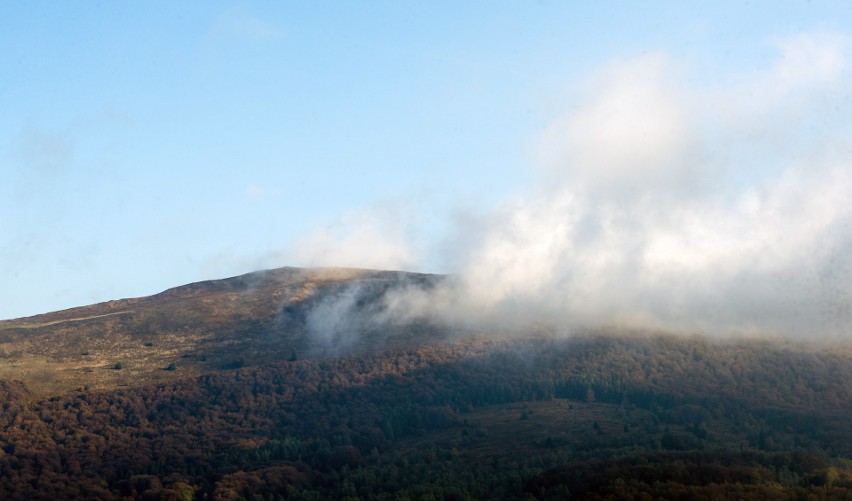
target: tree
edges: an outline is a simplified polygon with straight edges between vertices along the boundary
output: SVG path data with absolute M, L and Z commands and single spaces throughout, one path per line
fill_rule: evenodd
M 588 402 L 594 402 L 595 400 L 595 393 L 591 387 L 588 387 L 587 392 L 586 390 L 585 400 Z

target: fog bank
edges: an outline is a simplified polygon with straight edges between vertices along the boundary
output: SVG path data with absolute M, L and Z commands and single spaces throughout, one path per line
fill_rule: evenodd
M 428 291 L 406 286 L 385 297 L 384 320 L 427 318 L 453 323 L 482 322 L 505 326 L 545 325 L 564 332 L 603 325 L 728 336 L 734 335 L 852 340 L 852 135 L 846 38 L 829 34 L 806 34 L 776 41 L 777 59 L 766 68 L 711 83 L 692 84 L 689 64 L 677 62 L 662 52 L 607 63 L 581 86 L 570 109 L 545 128 L 530 157 L 536 180 L 490 212 L 456 219 L 443 261 L 455 264 L 455 276 L 442 287 Z M 419 254 L 421 260 L 434 258 L 402 238 L 405 232 L 376 231 L 398 215 L 371 213 L 370 223 L 352 227 L 344 239 L 310 236 L 296 244 L 302 255 L 323 256 L 333 244 L 349 255 L 370 257 L 369 267 L 408 268 Z M 345 259 L 343 263 L 304 262 L 310 264 L 358 265 Z

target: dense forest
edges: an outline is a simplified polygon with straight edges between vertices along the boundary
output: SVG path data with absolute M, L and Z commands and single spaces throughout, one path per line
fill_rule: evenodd
M 50 397 L 35 396 L 23 383 L 7 381 L 0 386 L 0 499 L 361 499 L 562 499 L 665 498 L 850 499 L 852 487 L 852 352 L 759 342 L 719 342 L 674 337 L 597 335 L 562 338 L 472 339 L 332 357 L 298 358 L 157 384 L 93 391 L 82 389 Z

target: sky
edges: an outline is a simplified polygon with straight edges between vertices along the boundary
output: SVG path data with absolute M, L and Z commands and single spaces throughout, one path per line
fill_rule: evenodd
M 181 284 L 281 266 L 352 266 L 458 274 L 469 309 L 696 330 L 849 336 L 852 289 L 852 130 L 849 65 L 852 6 L 847 2 L 299 2 L 162 2 L 26 2 L 0 5 L 0 315 L 13 318 L 123 297 L 148 295 Z

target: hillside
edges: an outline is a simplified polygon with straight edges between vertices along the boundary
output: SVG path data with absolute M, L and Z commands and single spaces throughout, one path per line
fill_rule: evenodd
M 152 296 L 118 300 L 20 319 L 0 321 L 0 379 L 19 379 L 38 395 L 51 395 L 77 388 L 110 389 L 122 386 L 168 381 L 246 365 L 255 365 L 291 357 L 318 356 L 338 351 L 400 346 L 423 341 L 414 337 L 427 328 L 431 337 L 439 336 L 435 329 L 408 325 L 404 330 L 384 325 L 379 329 L 369 324 L 370 307 L 375 307 L 388 288 L 432 285 L 441 277 L 410 273 L 346 269 L 307 269 L 283 268 L 252 273 L 227 279 L 201 282 L 174 288 Z M 335 304 L 342 294 L 354 295 L 353 309 L 348 310 L 345 328 L 327 335 L 312 335 L 309 314 L 326 304 Z
M 6 371 L 0 386 L 0 499 L 449 499 L 850 499 L 852 485 L 852 349 L 761 341 L 713 341 L 701 338 L 613 332 L 559 337 L 525 334 L 499 338 L 482 333 L 462 335 L 434 325 L 377 323 L 370 320 L 393 287 L 433 287 L 442 277 L 381 271 L 280 269 L 180 287 L 147 298 L 129 299 L 0 323 Z M 332 313 L 342 315 L 333 322 L 324 322 Z

